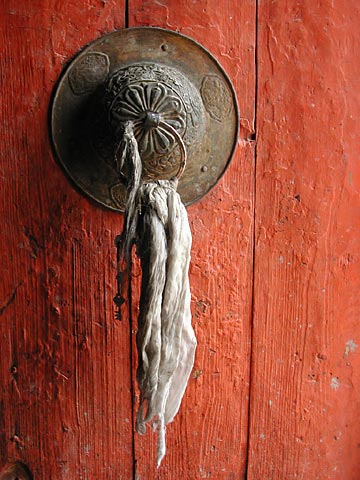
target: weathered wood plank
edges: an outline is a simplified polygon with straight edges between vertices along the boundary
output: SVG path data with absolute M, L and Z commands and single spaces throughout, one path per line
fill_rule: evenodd
M 1 129 L 1 254 L 2 276 L 0 299 L 0 470 L 7 461 L 21 459 L 28 465 L 36 479 L 130 479 L 133 471 L 129 349 L 129 324 L 115 322 L 112 313 L 112 300 L 114 285 L 114 256 L 113 238 L 121 225 L 121 216 L 100 209 L 75 191 L 52 157 L 47 134 L 47 114 L 52 88 L 66 62 L 86 43 L 110 30 L 124 26 L 124 1 L 95 2 L 91 0 L 74 2 L 42 1 L 23 2 L 7 1 L 1 5 L 1 80 L 2 86 Z
M 246 460 L 248 417 L 249 360 L 252 280 L 252 251 L 254 155 L 253 142 L 249 141 L 253 129 L 255 89 L 254 49 L 255 35 L 255 6 L 253 1 L 242 2 L 240 8 L 237 1 L 227 0 L 220 3 L 214 0 L 195 2 L 180 0 L 155 1 L 130 0 L 129 5 L 129 26 L 158 26 L 176 30 L 197 40 L 215 55 L 228 73 L 237 91 L 243 126 L 236 155 L 229 170 L 216 188 L 199 203 L 188 208 L 193 236 L 192 260 L 190 278 L 192 289 L 193 323 L 198 340 L 198 346 L 194 371 L 189 383 L 179 414 L 167 430 L 167 454 L 159 470 L 155 470 L 156 456 L 156 438 L 149 430 L 144 437 L 135 436 L 137 480 L 178 478 L 192 480 L 204 478 L 239 479 L 244 477 Z
M 249 480 L 318 479 L 357 480 L 360 472 L 359 442 L 360 438 L 359 313 L 359 161 L 358 120 L 360 109 L 360 65 L 356 59 L 360 44 L 359 23 L 359 6 L 357 2 L 299 2 L 290 0 L 282 2 L 259 2 L 258 77 L 258 124 L 255 271 L 255 297 L 252 369 Z

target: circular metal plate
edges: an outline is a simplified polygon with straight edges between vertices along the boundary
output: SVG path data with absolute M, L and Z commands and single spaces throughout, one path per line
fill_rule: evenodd
M 114 168 L 114 148 L 103 104 L 104 90 L 109 78 L 116 70 L 142 63 L 152 63 L 174 69 L 187 78 L 197 91 L 201 100 L 201 140 L 188 145 L 188 158 L 186 168 L 180 180 L 178 190 L 184 203 L 188 205 L 198 200 L 216 184 L 228 166 L 236 145 L 238 130 L 238 114 L 236 98 L 231 82 L 215 58 L 203 47 L 189 38 L 172 31 L 149 27 L 120 30 L 99 38 L 86 47 L 68 66 L 56 88 L 51 113 L 51 135 L 56 155 L 69 176 L 82 191 L 103 205 L 114 210 L 123 211 L 126 197 L 126 190 Z M 188 133 L 198 127 L 188 124 Z M 200 112 L 188 118 L 189 122 Z

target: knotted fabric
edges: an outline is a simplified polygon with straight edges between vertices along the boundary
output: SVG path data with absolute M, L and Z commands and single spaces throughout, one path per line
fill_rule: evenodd
M 122 155 L 117 168 L 122 169 L 125 160 L 129 166 L 128 183 L 128 198 L 125 211 L 124 228 L 118 240 L 118 274 L 119 290 L 115 301 L 119 306 L 123 301 L 125 287 L 131 272 L 131 253 L 134 243 L 141 262 L 142 272 L 142 281 L 137 338 L 138 360 L 137 379 L 140 391 L 140 402 L 136 422 L 137 433 L 145 433 L 147 422 L 153 421 L 153 426 L 158 430 L 158 442 L 157 465 L 159 466 L 165 454 L 165 426 L 171 422 L 178 411 L 194 361 L 196 341 L 191 322 L 190 304 L 191 298 L 188 274 L 191 245 L 191 234 L 186 210 L 177 191 L 178 178 L 141 183 L 141 161 L 131 122 L 126 123 L 121 147 Z

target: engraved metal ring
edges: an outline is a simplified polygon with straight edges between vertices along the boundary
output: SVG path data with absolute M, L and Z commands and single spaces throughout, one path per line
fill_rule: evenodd
M 185 145 L 180 135 L 174 127 L 159 118 L 161 117 L 156 114 L 153 114 L 152 121 L 153 122 L 152 127 L 161 127 L 172 135 L 173 135 L 179 147 L 181 156 L 178 170 L 176 174 L 171 177 L 174 178 L 180 179 L 186 167 L 187 159 L 187 154 Z M 117 154 L 118 149 L 115 149 L 114 155 L 116 164 L 120 163 L 118 159 Z M 127 176 L 120 170 L 119 174 L 124 178 Z M 154 174 L 154 180 L 156 177 Z
M 187 154 L 185 145 L 180 135 L 174 127 L 167 123 L 162 120 L 160 120 L 158 125 L 162 127 L 165 130 L 172 134 L 177 142 L 180 150 L 181 155 L 181 159 L 178 171 L 175 175 L 175 177 L 179 180 L 183 173 L 185 169 L 187 160 Z

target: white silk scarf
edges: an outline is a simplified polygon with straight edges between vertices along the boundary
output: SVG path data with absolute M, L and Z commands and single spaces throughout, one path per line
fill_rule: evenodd
M 140 403 L 137 415 L 136 426 L 137 432 L 141 434 L 145 433 L 147 423 L 151 421 L 158 432 L 158 442 L 157 465 L 159 466 L 165 454 L 165 426 L 171 422 L 178 411 L 194 362 L 196 339 L 191 323 L 191 313 L 190 306 L 191 298 L 188 274 L 192 239 L 186 210 L 176 190 L 178 179 L 163 180 L 141 183 L 141 161 L 131 123 L 125 126 L 123 152 L 121 166 L 125 160 L 132 165 L 129 186 L 129 193 L 125 213 L 124 229 L 119 241 L 121 250 L 118 260 L 120 265 L 131 263 L 131 249 L 134 242 L 142 267 L 142 283 L 137 338 L 138 359 L 137 378 L 140 391 Z M 124 280 L 124 270 L 118 274 L 120 279 Z

